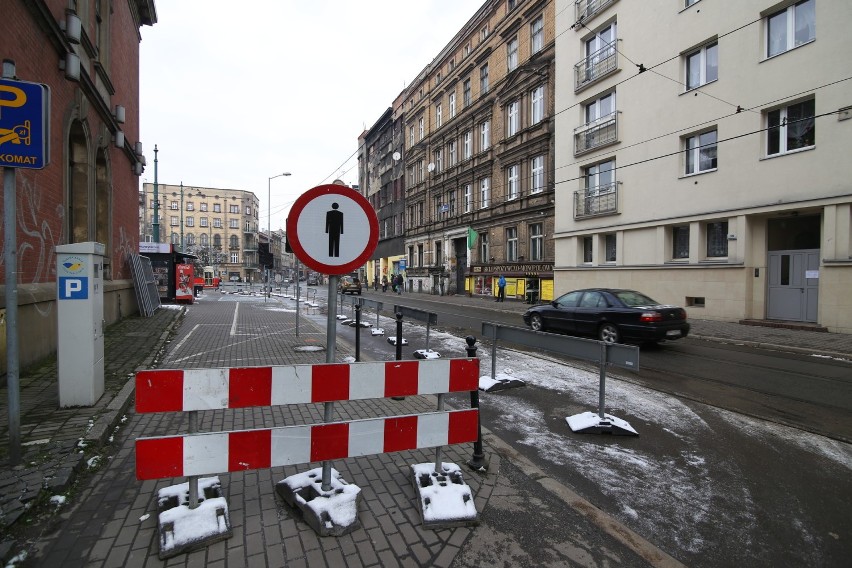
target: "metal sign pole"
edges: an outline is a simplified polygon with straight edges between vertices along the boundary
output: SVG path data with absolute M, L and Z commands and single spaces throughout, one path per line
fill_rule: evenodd
M 16 216 L 16 169 L 8 167 L 4 169 L 4 243 L 6 327 L 7 376 L 10 463 L 15 466 L 20 462 L 21 454 L 20 419 L 19 354 L 17 313 L 18 315 Z
M 299 276 L 300 272 L 299 266 L 299 262 L 298 257 L 295 262 L 296 274 L 295 273 L 296 285 L 295 289 L 296 293 L 296 324 L 295 331 L 297 338 L 299 335 L 299 306 L 300 284 Z
M 334 363 L 336 355 L 335 353 L 336 341 L 336 320 L 335 315 L 336 311 L 337 297 L 336 293 L 339 279 L 339 275 L 330 275 L 328 282 L 327 336 L 326 363 Z M 328 460 L 322 463 L 322 483 L 321 487 L 322 491 L 329 491 L 331 488 L 331 464 Z M 324 405 L 324 422 L 328 423 L 333 420 L 334 408 L 334 402 L 326 402 Z
M 599 400 L 599 418 L 604 421 L 605 415 L 604 411 L 605 401 L 605 383 L 606 375 L 607 353 L 607 348 L 608 344 L 604 342 L 601 342 L 600 349 L 601 349 L 600 362 L 600 377 Z

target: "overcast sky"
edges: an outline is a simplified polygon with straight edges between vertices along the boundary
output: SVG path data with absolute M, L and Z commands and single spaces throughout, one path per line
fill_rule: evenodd
M 260 201 L 260 227 L 266 227 L 269 178 L 287 171 L 293 175 L 271 180 L 272 228 L 283 228 L 288 207 L 303 191 L 341 177 L 347 184 L 357 183 L 357 137 L 374 124 L 397 96 L 440 51 L 483 4 L 483 0 L 368 0 L 360 3 L 341 0 L 290 1 L 258 0 L 243 3 L 221 0 L 170 0 L 156 2 L 158 24 L 142 28 L 140 95 L 141 136 L 148 164 L 140 181 L 154 182 L 154 145 L 158 147 L 158 183 L 254 191 Z

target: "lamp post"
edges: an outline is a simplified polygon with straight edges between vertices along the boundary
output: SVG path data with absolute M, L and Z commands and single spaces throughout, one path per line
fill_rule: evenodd
M 283 176 L 290 176 L 291 172 L 285 172 L 268 178 L 268 224 L 267 228 L 269 253 L 272 254 L 272 242 L 271 219 L 271 180 Z M 266 269 L 266 280 L 267 292 L 265 296 L 265 303 L 271 292 L 270 273 L 268 266 Z

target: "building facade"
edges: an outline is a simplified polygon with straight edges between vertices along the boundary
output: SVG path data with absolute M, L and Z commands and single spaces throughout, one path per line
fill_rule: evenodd
M 848 292 L 852 276 L 852 162 L 848 158 L 852 130 L 850 89 L 852 40 L 843 27 L 852 17 L 852 3 L 823 0 L 719 2 L 715 0 L 557 1 L 556 180 L 555 276 L 557 294 L 586 285 L 637 288 L 661 302 L 685 305 L 691 317 L 722 320 L 765 319 L 819 324 L 831 331 L 852 332 L 852 301 Z
M 145 160 L 139 134 L 139 53 L 142 27 L 155 25 L 157 17 L 153 0 L 134 0 L 112 3 L 101 0 L 84 2 L 4 0 L 0 17 L 0 51 L 5 67 L 15 67 L 10 79 L 45 84 L 50 90 L 49 127 L 49 164 L 42 169 L 17 168 L 15 176 L 18 324 L 19 363 L 24 367 L 57 351 L 56 290 L 56 245 L 96 240 L 105 245 L 104 274 L 104 318 L 108 324 L 137 311 L 127 254 L 138 250 L 137 212 L 133 206 Z M 29 138 L 15 141 L 3 136 L 0 153 L 5 153 L 14 144 L 29 145 Z M 5 312 L 6 280 L 0 273 L 0 301 Z M 3 369 L 6 365 L 6 341 L 0 341 Z M 1 317 L 0 335 L 6 336 L 6 317 Z
M 213 266 L 215 275 L 220 277 L 222 282 L 240 282 L 252 284 L 262 284 L 265 280 L 265 273 L 260 263 L 258 221 L 259 199 L 254 193 L 242 190 L 197 187 L 183 185 L 157 184 L 157 199 L 159 203 L 155 217 L 154 184 L 145 182 L 139 198 L 140 241 L 153 241 L 155 221 L 159 223 L 159 242 L 174 244 L 175 248 L 196 255 L 203 266 Z M 264 235 L 264 245 L 269 238 Z M 273 240 L 273 251 L 277 248 Z
M 529 292 L 548 300 L 552 295 L 554 249 L 552 238 L 554 223 L 554 112 L 555 60 L 554 37 L 554 1 L 487 1 L 404 92 L 406 276 L 409 290 L 441 294 L 493 295 L 499 274 L 507 278 L 506 296 L 524 299 Z

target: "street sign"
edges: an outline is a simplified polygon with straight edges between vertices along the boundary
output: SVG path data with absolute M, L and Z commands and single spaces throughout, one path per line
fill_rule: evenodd
M 286 221 L 287 239 L 296 257 L 307 266 L 319 272 L 332 275 L 346 274 L 365 264 L 375 249 L 378 239 L 378 222 L 375 212 L 367 199 L 355 190 L 341 185 L 329 184 L 315 187 L 307 191 L 296 200 Z
M 6 79 L 0 79 L 0 167 L 41 169 L 49 164 L 49 136 L 50 92 L 48 86 L 36 83 Z

